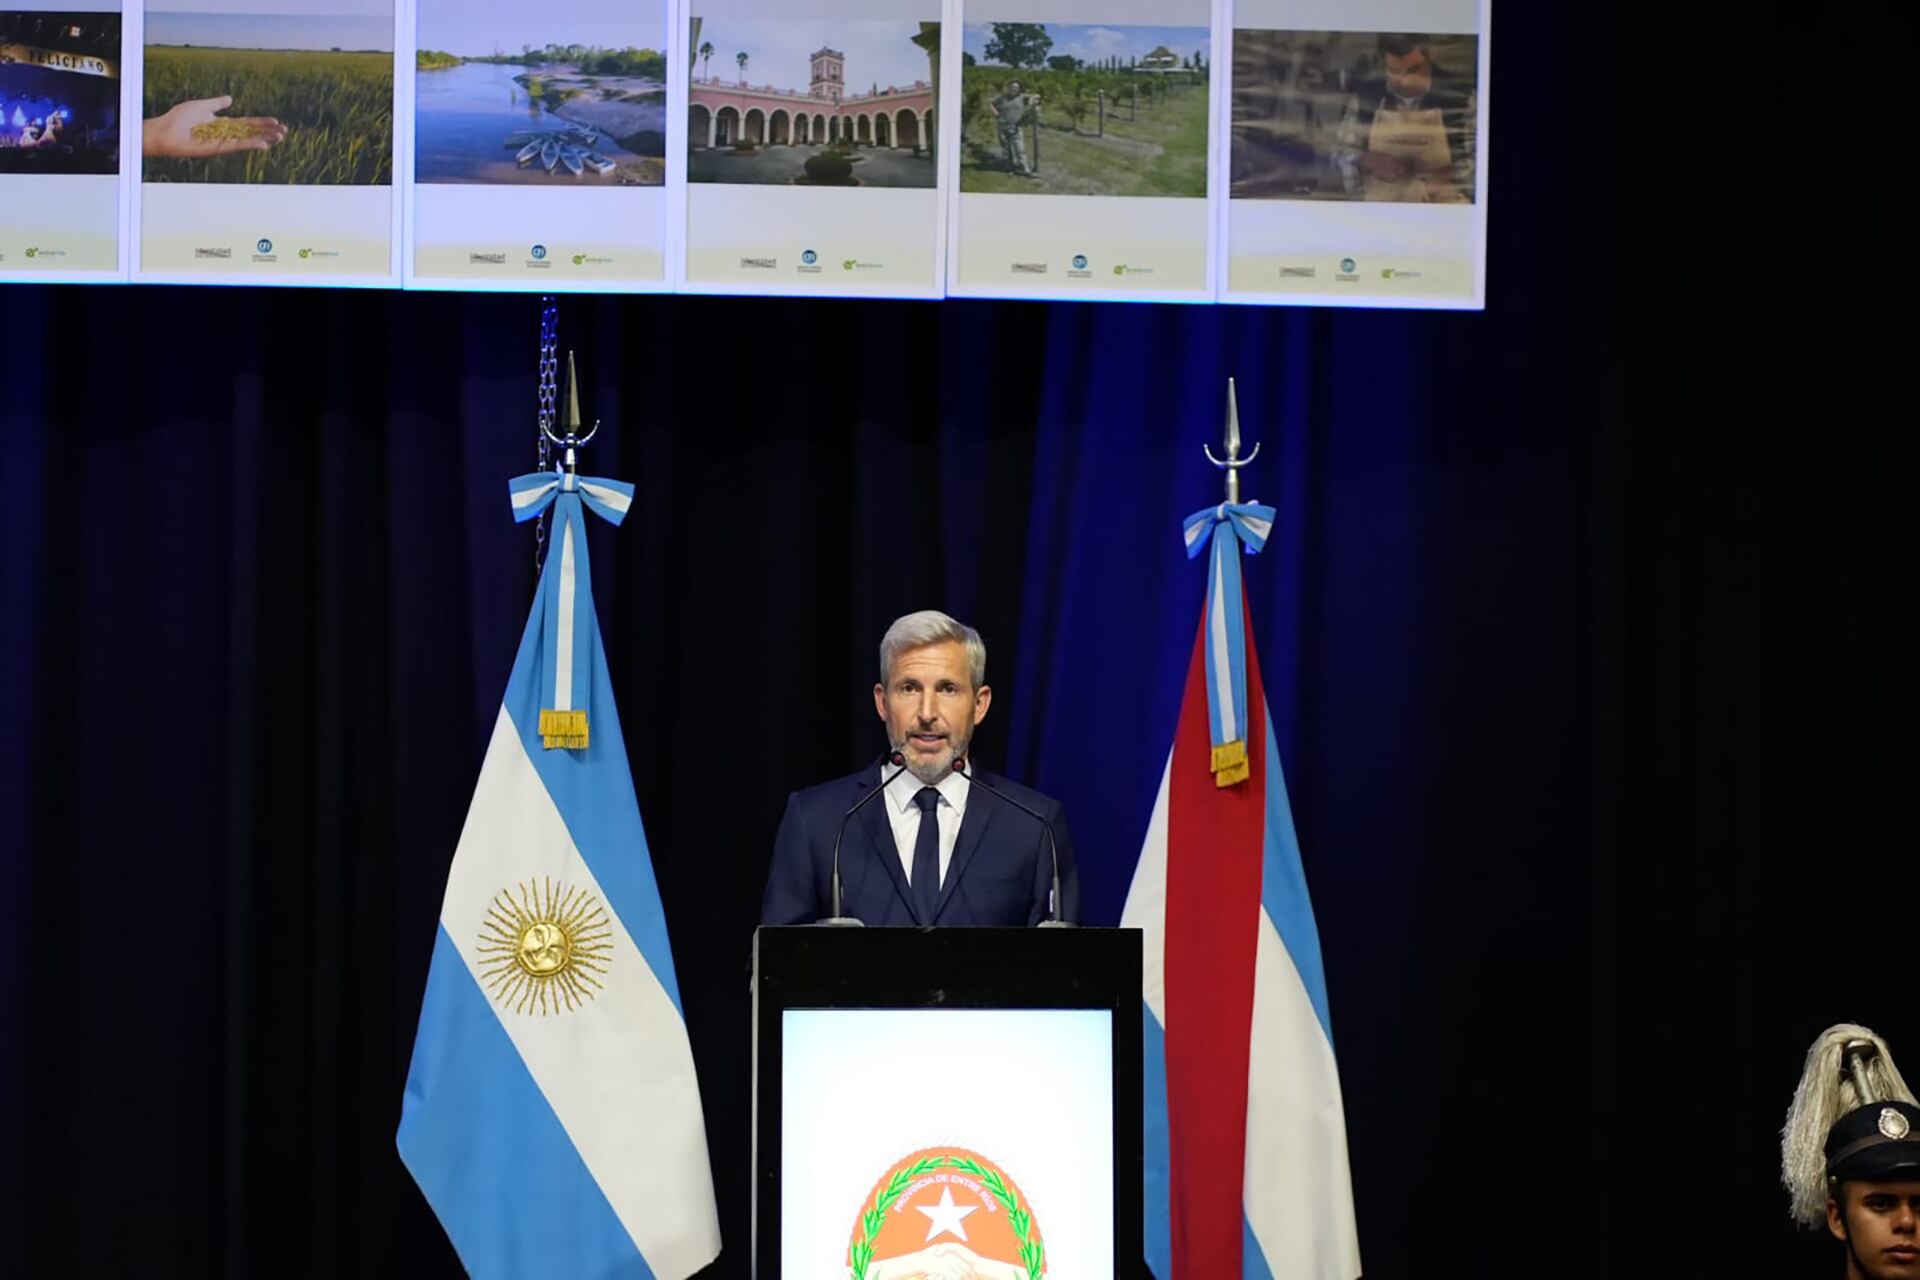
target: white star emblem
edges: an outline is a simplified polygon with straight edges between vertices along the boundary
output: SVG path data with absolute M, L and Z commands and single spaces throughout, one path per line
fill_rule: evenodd
M 925 1242 L 931 1242 L 938 1236 L 945 1233 L 952 1233 L 964 1242 L 967 1238 L 962 1222 L 965 1217 L 978 1210 L 978 1206 L 960 1207 L 954 1203 L 950 1187 L 943 1187 L 940 1203 L 932 1206 L 922 1205 L 913 1206 L 920 1212 L 928 1216 L 930 1224 Z

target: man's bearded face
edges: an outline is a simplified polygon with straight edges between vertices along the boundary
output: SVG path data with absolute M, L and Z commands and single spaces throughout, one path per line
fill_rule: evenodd
M 886 726 L 890 745 L 902 753 L 912 774 L 926 784 L 936 783 L 948 773 L 956 757 L 966 752 L 974 727 L 984 718 L 992 695 L 987 685 L 974 689 L 964 645 L 957 641 L 946 641 L 902 652 L 896 659 L 885 683 L 874 688 L 876 710 Z

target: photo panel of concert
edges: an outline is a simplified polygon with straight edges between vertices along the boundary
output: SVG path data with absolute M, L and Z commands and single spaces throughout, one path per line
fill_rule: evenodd
M 121 197 L 123 19 L 119 7 L 103 5 L 87 10 L 24 7 L 0 10 L 0 280 L 78 280 L 114 278 L 122 268 Z

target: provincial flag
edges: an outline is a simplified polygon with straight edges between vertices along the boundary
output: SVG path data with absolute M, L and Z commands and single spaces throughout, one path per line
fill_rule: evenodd
M 553 508 L 550 550 L 449 874 L 398 1130 L 398 1151 L 474 1276 L 607 1277 L 682 1280 L 716 1258 L 721 1244 L 701 1104 L 669 943 L 593 608 L 584 512 L 619 524 L 630 506 L 633 486 L 559 471 L 520 477 L 509 485 L 516 520 Z
M 1222 504 L 1186 521 L 1189 555 L 1211 551 L 1207 602 L 1191 656 L 1180 717 L 1120 925 L 1143 929 L 1146 1256 L 1158 1280 L 1210 1280 L 1221 1277 L 1352 1280 L 1361 1273 L 1341 1098 L 1318 937 L 1240 581 L 1239 556 L 1259 551 L 1271 527 L 1273 510 L 1256 504 Z

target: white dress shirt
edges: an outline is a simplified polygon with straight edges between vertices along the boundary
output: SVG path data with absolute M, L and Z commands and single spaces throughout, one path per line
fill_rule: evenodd
M 914 798 L 925 785 L 910 772 L 884 764 L 882 778 L 897 771 L 899 775 L 888 787 L 883 801 L 905 876 L 911 885 L 915 844 L 918 838 L 922 816 Z M 964 815 L 970 782 L 951 772 L 935 786 L 940 798 L 934 810 L 939 832 L 939 864 L 941 879 L 944 883 Z

